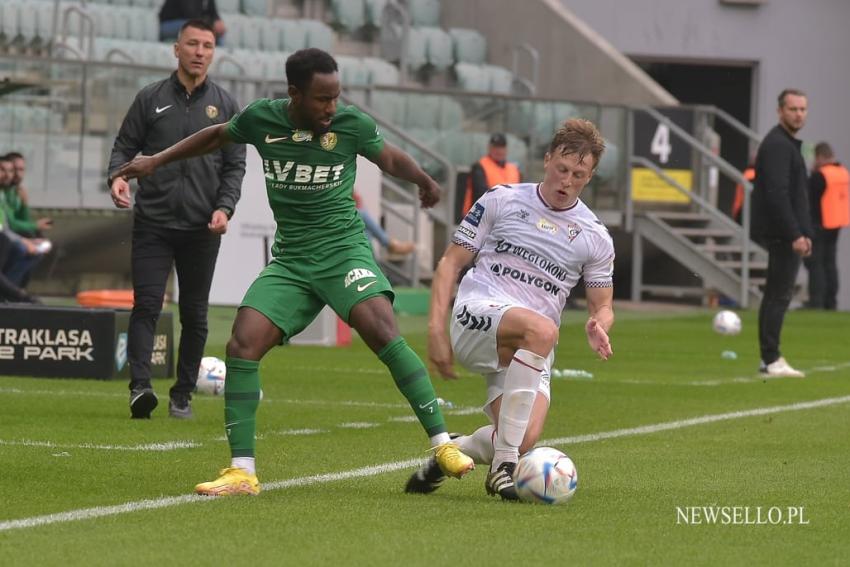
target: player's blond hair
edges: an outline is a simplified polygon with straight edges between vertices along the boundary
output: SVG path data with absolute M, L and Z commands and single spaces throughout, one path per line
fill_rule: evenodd
M 557 151 L 563 155 L 576 154 L 581 162 L 588 153 L 593 159 L 593 169 L 597 167 L 605 148 L 605 143 L 601 134 L 591 121 L 579 118 L 573 118 L 565 121 L 556 132 L 550 143 L 549 150 L 550 155 Z

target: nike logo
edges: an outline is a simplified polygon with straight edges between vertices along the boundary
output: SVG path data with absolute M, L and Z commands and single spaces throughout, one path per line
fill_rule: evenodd
M 360 292 L 364 291 L 366 289 L 372 285 L 377 283 L 377 280 L 373 280 L 373 281 L 360 285 L 357 286 L 357 291 Z
M 158 114 L 172 107 L 174 105 L 168 105 L 164 107 L 156 107 L 155 112 Z
M 265 143 L 269 144 L 288 139 L 288 136 L 279 137 L 275 138 L 269 137 L 271 136 L 267 134 L 265 138 Z
M 436 399 L 432 399 L 431 401 L 425 404 L 419 404 L 419 409 L 424 409 L 428 408 L 430 413 L 432 414 L 434 413 L 434 409 L 433 404 L 434 404 L 438 401 Z

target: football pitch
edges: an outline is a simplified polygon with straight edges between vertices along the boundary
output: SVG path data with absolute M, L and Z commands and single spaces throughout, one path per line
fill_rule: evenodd
M 264 396 L 258 415 L 258 474 L 264 490 L 258 497 L 207 499 L 191 495 L 194 484 L 214 478 L 230 459 L 223 433 L 223 398 L 195 396 L 193 420 L 180 421 L 167 418 L 168 379 L 154 381 L 161 402 L 150 421 L 129 420 L 126 384 L 119 382 L 0 377 L 0 565 L 221 565 L 234 563 L 268 565 L 348 565 L 729 564 L 820 565 L 845 563 L 850 546 L 850 335 L 850 313 L 789 312 L 783 335 L 783 354 L 809 377 L 765 380 L 758 376 L 756 312 L 743 312 L 743 333 L 730 338 L 713 333 L 710 310 L 619 309 L 612 337 L 614 357 L 605 363 L 594 359 L 583 335 L 584 311 L 566 311 L 555 368 L 587 370 L 593 378 L 553 378 L 550 415 L 540 444 L 564 450 L 576 463 L 580 479 L 575 497 L 563 506 L 505 503 L 484 492 L 485 466 L 427 496 L 403 494 L 403 486 L 426 451 L 428 442 L 385 369 L 357 337 L 350 348 L 284 347 L 273 350 L 260 365 Z M 485 394 L 481 378 L 464 372 L 456 382 L 433 378 L 450 430 L 469 433 L 487 421 L 479 407 Z M 234 309 L 214 308 L 206 354 L 223 357 Z M 425 317 L 400 317 L 403 336 L 425 358 Z M 721 357 L 722 351 L 735 351 L 736 359 Z

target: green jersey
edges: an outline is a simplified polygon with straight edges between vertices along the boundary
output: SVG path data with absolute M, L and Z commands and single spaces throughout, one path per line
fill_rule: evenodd
M 357 154 L 374 160 L 385 144 L 373 118 L 352 106 L 339 106 L 327 133 L 316 135 L 312 131 L 296 129 L 287 114 L 289 99 L 259 99 L 250 104 L 230 120 L 228 127 L 229 136 L 235 142 L 255 145 L 262 159 L 268 198 L 277 226 L 273 256 L 315 257 L 334 249 L 344 240 L 363 239 L 364 225 L 357 212 L 353 196 Z

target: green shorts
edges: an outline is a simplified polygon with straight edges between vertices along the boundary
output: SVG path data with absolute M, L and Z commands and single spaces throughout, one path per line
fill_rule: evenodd
M 365 239 L 342 247 L 319 259 L 276 257 L 260 274 L 247 291 L 240 307 L 250 307 L 262 313 L 281 329 L 287 339 L 303 331 L 315 318 L 325 305 L 329 305 L 344 321 L 348 322 L 350 313 L 355 305 L 373 296 L 384 295 L 392 302 L 395 295 L 388 280 L 378 267 L 370 246 Z

